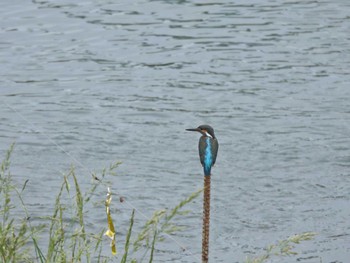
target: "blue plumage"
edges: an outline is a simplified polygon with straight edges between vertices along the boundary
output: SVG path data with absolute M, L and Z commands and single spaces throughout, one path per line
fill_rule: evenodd
M 208 137 L 207 136 L 205 140 L 206 144 L 205 146 L 204 163 L 203 167 L 204 169 L 204 174 L 207 176 L 211 174 L 211 168 L 213 164 L 213 160 L 212 156 L 211 147 L 210 138 Z
M 186 129 L 189 131 L 197 131 L 201 133 L 202 135 L 199 141 L 199 145 L 198 145 L 200 160 L 204 170 L 204 175 L 206 176 L 210 176 L 211 174 L 211 169 L 212 167 L 215 163 L 217 155 L 219 145 L 217 140 L 214 134 L 214 131 L 212 127 L 208 125 L 202 125 L 195 129 Z

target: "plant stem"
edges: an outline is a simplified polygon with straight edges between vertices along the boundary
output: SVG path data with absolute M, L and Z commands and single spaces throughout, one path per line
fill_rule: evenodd
M 204 188 L 203 209 L 203 222 L 202 243 L 202 263 L 206 263 L 208 262 L 209 254 L 209 239 L 210 219 L 210 186 L 211 176 L 204 176 Z

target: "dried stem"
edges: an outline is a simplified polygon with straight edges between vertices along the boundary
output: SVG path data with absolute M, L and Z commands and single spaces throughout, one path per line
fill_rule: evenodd
M 203 210 L 203 222 L 202 243 L 202 263 L 206 263 L 208 262 L 209 254 L 209 239 L 210 219 L 210 184 L 211 176 L 204 176 L 204 189 Z

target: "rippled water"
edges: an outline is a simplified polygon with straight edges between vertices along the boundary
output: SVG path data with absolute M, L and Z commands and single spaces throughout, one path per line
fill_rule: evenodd
M 13 177 L 20 182 L 30 178 L 27 188 L 26 199 L 33 218 L 49 214 L 62 179 L 61 175 L 73 163 L 83 187 L 87 188 L 91 181 L 87 170 L 98 171 L 117 159 L 123 162 L 111 184 L 113 188 L 149 217 L 155 209 L 171 207 L 202 186 L 203 180 L 197 153 L 198 136 L 184 131 L 205 122 L 214 126 L 221 147 L 212 180 L 211 262 L 243 262 L 246 256 L 262 253 L 265 246 L 296 233 L 313 230 L 318 233 L 316 239 L 297 246 L 298 255 L 273 259 L 272 262 L 349 262 L 350 254 L 350 172 L 349 71 L 350 55 L 349 34 L 350 30 L 349 1 L 188 1 L 184 0 L 144 1 L 13 1 L 5 0 L 0 3 L 0 75 L 0 147 L 2 155 L 13 140 L 17 143 L 12 162 Z M 199 262 L 201 247 L 201 199 L 189 206 L 193 213 L 179 222 L 191 228 L 173 237 L 188 248 L 184 251 L 171 240 L 167 240 L 156 253 L 156 262 Z M 118 204 L 119 236 L 125 235 L 130 211 L 128 206 Z M 88 218 L 97 225 L 91 227 L 99 231 L 105 219 L 103 208 L 90 211 Z M 145 220 L 139 213 L 136 218 L 141 223 Z M 105 189 L 100 190 L 104 199 Z M 63 153 L 61 147 L 71 156 Z

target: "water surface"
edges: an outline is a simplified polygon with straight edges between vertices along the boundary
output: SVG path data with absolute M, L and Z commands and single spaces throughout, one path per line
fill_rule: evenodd
M 298 255 L 273 259 L 272 262 L 347 262 L 350 257 L 349 201 L 350 183 L 349 65 L 350 59 L 349 31 L 350 23 L 348 1 L 172 1 L 35 1 L 29 2 L 4 0 L 0 5 L 0 64 L 0 147 L 2 154 L 14 140 L 16 145 L 12 163 L 13 176 L 19 183 L 29 179 L 25 195 L 33 220 L 50 213 L 64 173 L 74 164 L 83 188 L 87 189 L 91 182 L 89 171 L 98 171 L 116 160 L 123 161 L 111 183 L 112 189 L 122 195 L 142 213 L 150 217 L 154 210 L 173 207 L 181 200 L 202 186 L 203 180 L 197 153 L 198 136 L 184 130 L 207 122 L 214 127 L 220 144 L 219 154 L 212 178 L 211 262 L 243 262 L 246 256 L 262 254 L 265 246 L 294 234 L 310 231 L 318 232 L 316 239 L 297 246 Z M 160 245 L 155 257 L 155 262 L 199 262 L 201 247 L 201 198 L 189 206 L 194 213 L 178 222 L 190 229 L 173 237 L 188 249 L 184 251 L 170 238 Z M 126 234 L 131 207 L 119 203 L 117 212 L 119 237 Z M 104 207 L 88 211 L 92 229 L 99 233 L 105 220 Z M 141 224 L 145 219 L 138 212 L 137 219 Z M 105 196 L 105 189 L 100 189 L 101 199 Z

